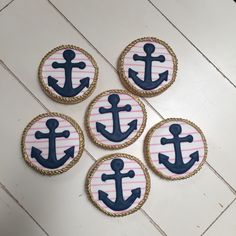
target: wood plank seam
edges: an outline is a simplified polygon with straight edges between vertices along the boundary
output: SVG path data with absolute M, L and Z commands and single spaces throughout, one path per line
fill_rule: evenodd
M 165 18 L 171 25 L 172 25 L 174 29 L 180 33 L 183 37 L 184 38 L 201 54 L 209 63 L 210 64 L 227 80 L 234 88 L 236 88 L 236 84 L 234 84 L 220 69 L 205 55 L 191 40 L 176 26 L 162 11 L 150 0 L 146 0 Z
M 219 214 L 216 218 L 205 230 L 201 235 L 202 236 L 210 229 L 221 216 L 229 209 L 231 205 L 235 202 L 236 198 L 234 198 L 232 202 Z
M 14 0 L 12 0 L 9 2 L 4 6 L 0 9 L 0 13 L 10 5 Z
M 45 112 L 52 112 L 40 101 L 41 100 L 37 98 L 31 91 L 14 73 L 0 58 L 0 63 L 7 72 L 13 76 L 13 77 L 32 97 L 34 99 L 47 111 Z M 162 228 L 146 213 L 147 214 L 143 214 L 145 218 L 149 219 L 150 224 L 152 224 L 155 228 L 157 230 L 164 236 L 166 236 L 166 234 Z M 92 161 L 96 162 L 96 158 L 85 148 L 84 147 L 84 151 L 88 154 Z M 16 202 L 16 203 L 20 204 L 18 200 L 12 195 L 10 195 Z M 22 208 L 24 207 L 22 205 L 18 205 L 23 209 L 31 216 L 26 209 Z M 142 213 L 146 211 L 143 210 L 143 212 L 141 211 Z M 36 222 L 37 222 L 35 219 L 33 220 Z M 155 223 L 155 224 L 153 223 L 154 221 Z M 141 207 L 140 210 L 142 209 Z M 151 218 L 151 222 L 150 220 Z M 39 223 L 38 224 L 39 226 Z
M 7 187 L 0 182 L 0 186 L 3 191 L 6 192 L 7 195 L 22 209 L 33 221 L 45 234 L 45 235 L 50 236 L 47 232 L 36 220 L 23 206 L 13 195 L 7 188 Z
M 140 210 L 145 217 L 146 215 L 146 218 L 148 218 L 150 223 L 156 228 L 157 228 L 160 233 L 164 236 L 168 236 L 167 235 L 163 230 L 161 227 L 160 229 L 160 227 L 148 214 L 142 207 Z
M 107 62 L 116 73 L 118 73 L 117 70 L 109 60 L 93 45 L 80 31 L 62 12 L 49 0 L 47 0 L 50 5 L 68 22 L 76 32 L 80 34 L 88 43 L 95 51 Z M 207 162 L 208 166 L 212 167 L 209 169 L 219 178 L 229 187 L 230 191 L 232 191 L 236 196 L 236 191 L 224 178 L 220 173 L 216 170 Z M 164 119 L 163 115 L 162 115 L 148 102 L 146 98 L 139 98 L 141 99 L 154 111 L 158 114 L 160 118 Z

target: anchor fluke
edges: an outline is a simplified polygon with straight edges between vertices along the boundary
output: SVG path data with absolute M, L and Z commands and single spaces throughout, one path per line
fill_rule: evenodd
M 31 157 L 36 159 L 41 165 L 47 168 L 52 169 L 58 168 L 64 164 L 69 158 L 73 158 L 74 156 L 74 146 L 73 146 L 64 151 L 65 155 L 63 157 L 56 161 L 56 162 L 51 160 L 50 157 L 48 159 L 44 159 L 41 154 L 43 152 L 38 149 L 34 147 L 32 147 L 31 152 Z
M 196 162 L 199 161 L 199 152 L 197 151 L 193 153 L 190 155 L 190 158 Z
M 86 77 L 80 80 L 80 86 L 84 87 L 82 88 L 87 87 L 88 89 L 89 86 L 90 78 L 88 77 Z
M 162 164 L 166 164 L 164 163 L 168 162 L 169 158 L 170 157 L 163 154 L 159 153 L 159 157 L 158 155 L 159 159 L 159 163 Z
M 141 189 L 139 188 L 138 188 L 131 190 L 132 194 L 127 199 L 122 201 L 118 201 L 116 200 L 115 202 L 111 201 L 108 197 L 108 194 L 103 191 L 99 190 L 98 191 L 98 199 L 102 201 L 103 201 L 103 203 L 111 209 L 115 211 L 122 211 L 127 209 L 134 203 L 136 199 L 141 197 Z
M 73 146 L 71 147 L 64 151 L 64 152 L 66 155 L 67 156 L 73 158 L 74 156 L 74 151 L 75 147 Z
M 101 123 L 97 122 L 96 123 L 96 128 L 97 132 L 101 133 L 102 131 L 106 129 L 106 126 Z
M 127 201 L 131 198 L 135 200 L 132 200 L 133 202 L 137 199 L 135 198 L 140 198 L 141 196 L 141 189 L 140 188 L 136 188 L 136 189 L 131 190 L 132 194 L 127 200 Z
M 132 130 L 137 130 L 137 119 L 136 119 L 132 121 L 128 123 L 128 124 Z
M 192 143 L 193 141 L 193 137 L 192 135 L 188 135 L 184 137 L 182 137 L 178 136 L 182 133 L 182 129 L 181 125 L 177 124 L 171 124 L 169 128 L 170 133 L 173 135 L 173 138 L 167 138 L 163 137 L 160 141 L 162 145 L 174 144 L 175 159 L 174 163 L 169 162 L 169 156 L 167 156 L 161 153 L 158 154 L 159 162 L 159 163 L 164 165 L 167 169 L 176 174 L 183 174 L 189 170 L 195 163 L 199 161 L 199 152 L 197 151 L 194 152 L 189 155 L 190 160 L 189 161 L 185 163 L 183 160 L 182 152 L 181 147 L 181 143 Z
M 53 88 L 54 86 L 55 88 L 55 86 L 58 82 L 59 81 L 51 76 L 48 76 L 48 85 Z
M 31 157 L 34 158 L 35 158 L 41 155 L 42 151 L 34 147 L 32 147 L 31 150 Z
M 154 81 L 150 81 L 146 79 L 147 80 L 142 80 L 137 76 L 138 74 L 139 73 L 135 71 L 130 68 L 129 68 L 128 72 L 129 78 L 131 78 L 134 82 L 137 85 L 141 88 L 145 90 L 151 90 L 156 88 L 162 84 L 163 82 L 168 80 L 168 76 L 169 72 L 167 71 L 164 72 L 159 74 L 159 78 L 158 79 Z

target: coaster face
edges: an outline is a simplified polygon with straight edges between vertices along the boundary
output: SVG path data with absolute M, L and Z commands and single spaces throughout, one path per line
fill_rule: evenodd
M 111 149 L 117 149 L 125 147 L 131 144 L 141 135 L 146 124 L 146 111 L 143 103 L 138 98 L 134 96 L 130 93 L 124 90 L 109 90 L 98 95 L 90 104 L 85 118 L 86 126 L 89 135 L 92 140 L 98 145 L 104 148 Z
M 156 38 L 150 37 L 138 39 L 128 45 L 121 54 L 118 66 L 119 75 L 122 82 L 127 89 L 133 93 L 140 96 L 147 97 L 154 96 L 159 94 L 166 90 L 174 81 L 176 77 L 177 69 L 177 59 L 173 51 L 167 43 Z
M 125 154 L 113 154 L 104 157 L 98 160 L 90 169 L 87 176 L 87 180 L 86 184 L 89 197 L 95 206 L 108 215 L 113 216 L 122 216 L 130 214 L 138 210 L 143 205 L 147 198 L 149 194 L 150 188 L 150 177 L 148 172 L 145 166 L 136 158 L 132 156 Z
M 66 171 L 78 162 L 82 154 L 84 147 L 84 139 L 82 131 L 77 123 L 71 118 L 65 115 L 57 113 L 46 113 L 38 116 L 31 121 L 25 129 L 23 133 L 22 140 L 22 150 L 23 156 L 27 164 L 42 174 L 48 175 L 52 175 L 59 174 Z
M 187 178 L 198 172 L 197 171 L 201 168 L 205 161 L 207 156 L 207 145 L 206 140 L 201 130 L 193 123 L 187 120 L 176 118 L 171 118 L 163 121 L 153 126 L 148 133 L 145 139 L 145 146 L 144 144 L 145 153 L 149 166 L 159 175 L 164 178 L 173 180 Z
M 88 97 L 93 91 L 95 89 L 98 76 L 98 68 L 96 63 L 92 56 L 82 49 L 78 47 L 71 45 L 64 45 L 56 48 L 49 52 L 42 60 L 40 64 L 38 73 L 40 84 L 45 93 L 54 100 L 61 103 L 70 104 L 77 103 L 82 101 Z

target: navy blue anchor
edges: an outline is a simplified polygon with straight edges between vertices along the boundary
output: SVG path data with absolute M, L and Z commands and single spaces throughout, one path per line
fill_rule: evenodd
M 49 141 L 49 145 L 48 159 L 44 159 L 41 155 L 42 151 L 34 147 L 31 148 L 31 157 L 34 158 L 43 166 L 50 169 L 54 169 L 59 167 L 63 165 L 70 157 L 73 158 L 74 156 L 74 149 L 75 147 L 73 146 L 64 151 L 65 154 L 61 159 L 57 160 L 56 151 L 56 138 L 62 137 L 67 138 L 70 136 L 70 131 L 66 130 L 60 133 L 56 133 L 55 131 L 58 126 L 59 126 L 59 122 L 55 119 L 48 119 L 46 123 L 47 128 L 49 129 L 49 133 L 43 133 L 39 131 L 35 131 L 35 138 L 38 139 L 48 139 Z
M 199 153 L 198 151 L 194 152 L 189 156 L 190 160 L 186 163 L 183 162 L 183 159 L 181 149 L 181 143 L 186 142 L 190 143 L 193 142 L 193 137 L 192 135 L 188 135 L 184 137 L 179 137 L 180 133 L 181 135 L 182 130 L 181 126 L 178 124 L 172 124 L 169 128 L 170 133 L 173 135 L 173 139 L 161 138 L 161 144 L 164 145 L 168 144 L 172 144 L 174 145 L 175 157 L 175 163 L 173 163 L 173 164 L 168 161 L 169 157 L 163 154 L 159 153 L 159 163 L 162 164 L 168 169 L 172 172 L 178 174 L 182 174 L 189 170 L 195 163 L 195 162 L 199 161 Z
M 70 62 L 75 58 L 75 52 L 71 50 L 65 50 L 63 53 L 63 58 L 64 58 L 66 62 L 64 63 L 53 62 L 52 65 L 53 69 L 62 68 L 65 70 L 65 82 L 63 87 L 61 87 L 57 84 L 58 80 L 57 80 L 51 76 L 48 76 L 48 85 L 54 89 L 57 93 L 64 97 L 72 97 L 77 95 L 78 94 L 86 87 L 88 88 L 90 79 L 89 77 L 86 77 L 80 80 L 80 84 L 77 88 L 73 88 L 72 81 L 72 72 L 73 68 L 85 69 L 86 65 L 84 62 L 74 63 Z
M 145 90 L 151 90 L 156 88 L 160 85 L 161 85 L 163 81 L 167 81 L 168 79 L 168 70 L 164 72 L 159 74 L 159 78 L 153 82 L 152 77 L 152 62 L 154 61 L 165 62 L 165 56 L 161 55 L 157 57 L 153 57 L 152 54 L 155 50 L 155 46 L 154 45 L 150 43 L 146 43 L 143 48 L 145 53 L 146 53 L 146 56 L 140 56 L 136 54 L 133 55 L 133 60 L 136 61 L 142 61 L 145 63 L 145 67 L 144 80 L 142 80 L 137 76 L 138 72 L 135 71 L 130 68 L 129 67 L 128 74 L 129 78 L 131 78 L 134 82 L 137 85 L 141 88 Z
M 134 202 L 136 199 L 141 197 L 141 188 L 138 188 L 131 190 L 132 194 L 125 200 L 123 194 L 122 183 L 122 179 L 127 177 L 132 178 L 135 176 L 135 171 L 131 170 L 126 173 L 122 173 L 120 172 L 124 167 L 124 163 L 122 159 L 116 159 L 112 160 L 110 165 L 112 169 L 115 173 L 110 175 L 104 174 L 102 174 L 101 178 L 104 182 L 108 180 L 115 180 L 116 196 L 115 202 L 111 201 L 108 197 L 107 193 L 101 190 L 98 190 L 98 198 L 107 206 L 111 209 L 115 211 L 120 211 L 128 209 Z
M 126 139 L 133 131 L 137 129 L 137 119 L 134 120 L 128 123 L 129 128 L 123 134 L 121 130 L 120 123 L 119 112 L 124 111 L 130 112 L 132 108 L 131 105 L 128 104 L 122 107 L 118 107 L 118 103 L 120 102 L 120 98 L 118 94 L 110 94 L 108 98 L 109 103 L 111 104 L 111 108 L 106 109 L 108 108 L 100 107 L 99 109 L 99 113 L 102 114 L 108 113 L 112 113 L 113 125 L 113 132 L 111 133 L 106 130 L 106 126 L 98 122 L 96 122 L 96 128 L 97 132 L 101 133 L 104 137 L 111 141 L 116 142 L 120 142 Z

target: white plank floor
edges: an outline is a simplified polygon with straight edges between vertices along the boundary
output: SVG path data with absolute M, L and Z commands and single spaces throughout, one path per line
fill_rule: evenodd
M 12 1 L 0 0 L 0 80 L 1 96 L 0 103 L 2 114 L 0 127 L 3 134 L 0 159 L 0 236 L 22 235 L 26 236 L 43 235 L 58 236 L 73 235 L 155 235 L 186 236 L 193 235 L 236 236 L 236 225 L 235 221 L 236 211 L 235 203 L 236 175 L 235 171 L 236 161 L 234 150 L 235 145 L 236 93 L 234 73 L 236 69 L 235 54 L 235 45 L 236 33 L 223 25 L 234 27 L 236 3 L 232 2 L 206 0 L 197 2 L 192 0 L 164 1 L 130 0 L 126 1 L 104 0 L 51 0 L 16 0 Z M 148 113 L 147 127 L 144 133 L 133 145 L 122 150 L 143 160 L 142 145 L 144 137 L 148 129 L 164 117 L 181 117 L 191 119 L 202 128 L 207 138 L 209 146 L 208 162 L 197 175 L 187 180 L 175 182 L 164 181 L 150 171 L 152 183 L 151 193 L 146 204 L 136 213 L 124 218 L 111 218 L 98 211 L 87 199 L 84 189 L 85 175 L 95 159 L 112 152 L 99 149 L 90 141 L 85 132 L 86 150 L 78 164 L 68 172 L 56 177 L 43 177 L 27 167 L 21 157 L 20 146 L 20 139 L 23 129 L 33 117 L 48 110 L 62 112 L 75 118 L 84 130 L 84 113 L 88 104 L 94 96 L 105 90 L 113 88 L 123 88 L 116 73 L 117 58 L 124 47 L 131 41 L 142 36 L 156 36 L 168 42 L 174 50 L 179 60 L 179 67 L 177 79 L 174 85 L 160 96 L 143 100 Z M 40 89 L 37 78 L 37 67 L 45 53 L 56 46 L 68 43 L 78 45 L 93 55 L 99 66 L 100 72 L 98 85 L 91 97 L 79 104 L 68 106 L 53 102 Z M 217 28 L 218 22 L 224 26 Z

